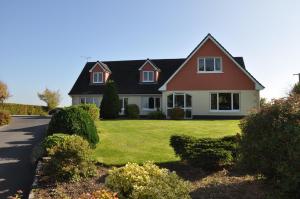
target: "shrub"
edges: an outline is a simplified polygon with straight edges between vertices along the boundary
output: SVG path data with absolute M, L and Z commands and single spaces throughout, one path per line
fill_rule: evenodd
M 46 137 L 42 143 L 42 147 L 46 150 L 48 148 L 52 148 L 53 146 L 57 146 L 62 144 L 68 135 L 67 134 L 57 133 L 58 134 L 54 134 Z
M 88 113 L 92 118 L 95 121 L 99 120 L 100 116 L 100 109 L 95 105 L 97 104 L 78 104 L 80 105 L 76 105 L 76 107 L 83 109 L 83 110 L 88 112 Z
M 295 95 L 285 99 L 273 100 L 272 102 L 261 108 L 259 112 L 250 114 L 242 120 L 240 126 L 242 131 L 241 142 L 241 155 L 240 164 L 251 171 L 257 172 L 262 174 L 273 182 L 281 191 L 288 198 L 300 197 L 300 114 L 300 97 Z
M 148 114 L 148 118 L 150 119 L 154 119 L 159 120 L 167 118 L 166 117 L 166 115 L 161 111 L 153 111 L 155 112 L 151 112 Z
M 0 110 L 0 126 L 5 125 L 10 123 L 11 119 L 10 113 L 7 111 Z
M 55 108 L 51 110 L 47 113 L 50 115 L 53 115 L 57 113 L 62 110 L 64 109 L 62 108 Z
M 55 133 L 58 133 L 65 132 L 69 134 L 75 134 L 79 135 L 88 140 L 89 143 L 93 146 L 94 146 L 99 142 L 99 138 L 97 132 L 94 122 L 89 114 L 81 109 L 76 107 L 70 107 L 62 110 L 56 114 L 52 116 L 51 120 L 48 127 L 47 134 L 47 135 L 51 135 Z
M 102 188 L 104 189 L 101 189 L 91 193 L 87 193 L 83 194 L 78 198 L 80 199 L 118 199 L 117 194 L 118 193 L 114 193 L 109 190 Z
M 105 86 L 103 94 L 103 98 L 101 102 L 100 110 L 100 114 L 102 118 L 107 119 L 112 119 L 117 118 L 121 107 L 120 106 L 119 98 L 117 93 L 117 89 L 115 84 L 114 81 L 110 80 L 105 84 Z
M 139 118 L 139 112 L 140 114 L 139 107 L 135 104 L 129 104 L 126 106 L 125 113 L 128 118 Z
M 170 110 L 170 118 L 174 120 L 179 120 L 184 118 L 184 110 L 181 108 L 174 108 Z
M 157 166 L 152 163 L 148 162 L 141 166 L 135 163 L 127 163 L 124 167 L 111 169 L 107 178 L 105 184 L 114 191 L 118 192 L 122 197 L 136 199 L 150 198 L 161 199 L 167 199 L 182 198 L 180 199 L 190 198 L 189 193 L 190 189 L 190 185 L 188 182 L 184 181 L 177 176 L 175 172 L 170 172 L 166 169 L 161 169 Z
M 238 139 L 234 139 L 233 137 L 228 137 L 216 139 L 210 138 L 195 138 L 190 136 L 182 135 L 173 135 L 170 140 L 170 144 L 173 148 L 176 155 L 180 157 L 182 160 L 186 161 L 195 166 L 198 166 L 205 169 L 213 169 L 220 166 L 230 165 L 233 161 L 236 156 L 237 152 Z
M 92 176 L 96 174 L 96 168 L 91 157 L 92 157 L 92 150 L 91 150 L 88 142 L 81 137 L 76 135 L 67 135 L 59 137 L 58 141 L 52 138 L 52 143 L 48 145 L 51 147 L 46 148 L 47 153 L 51 159 L 49 161 L 46 165 L 44 170 L 45 174 L 58 181 L 77 181 L 82 178 L 86 178 Z M 50 138 L 49 137 L 48 142 Z
M 42 106 L 28 105 L 19 104 L 9 103 L 5 103 L 1 104 L 0 102 L 0 110 L 5 110 L 9 112 L 13 115 L 47 115 L 47 107 Z

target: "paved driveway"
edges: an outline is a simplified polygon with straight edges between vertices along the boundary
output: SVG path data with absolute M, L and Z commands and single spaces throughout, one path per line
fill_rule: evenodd
M 50 119 L 45 117 L 25 116 L 27 117 L 13 117 L 12 121 L 9 126 L 0 127 L 0 197 L 1 199 L 13 194 L 18 190 L 24 190 L 24 195 L 28 195 L 29 190 L 32 183 L 34 174 L 35 166 L 31 158 L 33 148 L 36 144 L 40 143 L 45 134 L 45 130 Z

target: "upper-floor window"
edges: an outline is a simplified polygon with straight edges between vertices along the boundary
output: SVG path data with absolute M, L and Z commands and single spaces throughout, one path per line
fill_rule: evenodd
M 154 82 L 154 71 L 143 71 L 143 82 Z
M 93 83 L 103 83 L 103 72 L 93 72 Z
M 198 72 L 203 73 L 208 72 L 221 72 L 222 70 L 222 61 L 220 57 L 202 57 L 198 59 Z

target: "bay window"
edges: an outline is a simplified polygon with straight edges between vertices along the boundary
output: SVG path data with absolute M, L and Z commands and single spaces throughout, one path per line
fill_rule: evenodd
M 240 94 L 238 93 L 231 93 L 226 92 L 222 93 L 211 93 L 210 96 L 210 110 L 215 111 L 239 111 L 240 109 Z

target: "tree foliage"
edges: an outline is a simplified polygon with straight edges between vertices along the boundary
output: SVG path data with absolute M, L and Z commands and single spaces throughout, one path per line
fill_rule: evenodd
M 52 91 L 47 88 L 41 93 L 38 93 L 38 97 L 47 104 L 48 109 L 51 110 L 55 108 L 59 105 L 61 98 L 59 91 Z
M 292 94 L 300 94 L 300 82 L 297 83 L 297 85 L 296 83 L 292 89 Z
M 0 81 L 0 102 L 2 103 L 7 99 L 10 97 L 10 92 L 9 94 L 8 88 L 6 84 L 4 82 Z
M 118 117 L 118 114 L 120 110 L 120 106 L 119 99 L 117 92 L 117 89 L 114 81 L 110 80 L 105 84 L 104 94 L 103 92 L 103 97 L 100 108 L 100 116 L 105 119 L 113 119 Z

